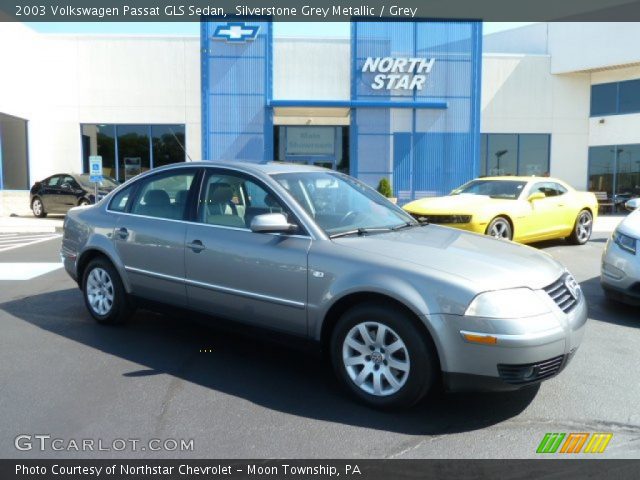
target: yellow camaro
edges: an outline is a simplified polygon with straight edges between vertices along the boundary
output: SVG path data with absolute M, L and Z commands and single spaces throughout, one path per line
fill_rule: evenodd
M 475 179 L 452 191 L 448 196 L 424 198 L 406 204 L 403 208 L 418 220 L 457 228 L 523 243 L 527 243 L 557 238 L 565 238 L 571 243 L 579 245 L 586 243 L 591 236 L 594 219 L 598 211 L 598 203 L 593 193 L 577 191 L 560 180 L 544 177 L 517 177 L 489 177 Z

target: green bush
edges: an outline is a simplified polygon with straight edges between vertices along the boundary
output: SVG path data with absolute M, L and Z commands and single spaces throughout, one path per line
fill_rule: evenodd
M 378 192 L 384 196 L 390 199 L 393 195 L 392 189 L 389 180 L 386 178 L 382 178 L 379 183 L 377 189 Z

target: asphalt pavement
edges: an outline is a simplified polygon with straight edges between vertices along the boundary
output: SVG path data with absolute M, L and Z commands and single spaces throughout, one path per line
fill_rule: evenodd
M 263 340 L 260 335 L 240 334 L 195 322 L 191 314 L 139 311 L 130 323 L 119 328 L 96 325 L 85 309 L 80 291 L 59 265 L 59 237 L 0 252 L 0 327 L 0 458 L 163 458 L 182 457 L 207 458 L 517 458 L 540 457 L 534 452 L 546 432 L 613 432 L 613 437 L 601 458 L 640 458 L 640 316 L 637 309 L 612 305 L 604 300 L 599 284 L 599 260 L 607 235 L 598 232 L 586 246 L 574 247 L 559 241 L 535 245 L 565 264 L 580 282 L 589 304 L 590 315 L 584 340 L 571 364 L 558 376 L 536 388 L 511 393 L 438 395 L 405 412 L 384 413 L 361 406 L 342 391 L 321 358 L 306 351 Z M 136 440 L 147 446 L 150 439 L 193 441 L 191 450 L 156 451 L 146 448 L 113 451 L 117 439 Z M 63 451 L 40 451 L 33 435 L 51 435 Z M 111 451 L 75 451 L 73 442 L 96 441 Z M 18 450 L 15 445 L 18 435 L 28 435 L 33 444 L 30 450 Z

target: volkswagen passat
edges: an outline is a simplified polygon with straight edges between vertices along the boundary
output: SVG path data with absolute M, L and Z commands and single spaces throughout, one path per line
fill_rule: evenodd
M 534 249 L 447 227 L 422 224 L 359 181 L 334 171 L 300 165 L 191 162 L 151 171 L 124 184 L 93 207 L 71 210 L 65 219 L 62 255 L 66 270 L 79 283 L 89 312 L 99 323 L 120 323 L 131 315 L 139 298 L 150 299 L 317 341 L 329 355 L 338 378 L 355 396 L 373 406 L 384 407 L 413 405 L 442 380 L 450 390 L 515 389 L 551 378 L 565 366 L 580 343 L 586 319 L 586 305 L 577 282 L 558 262 Z

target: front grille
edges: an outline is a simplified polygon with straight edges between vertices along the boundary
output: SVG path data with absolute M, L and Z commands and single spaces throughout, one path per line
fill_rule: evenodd
M 565 274 L 552 284 L 544 288 L 545 292 L 547 293 L 563 312 L 567 313 L 573 309 L 577 305 L 580 292 L 580 288 L 571 275 Z M 566 284 L 571 282 L 575 287 L 573 293 Z
M 437 224 L 463 224 L 471 222 L 472 216 L 470 215 L 446 214 L 448 215 L 438 214 L 418 214 L 410 213 L 414 218 L 420 222 L 427 222 Z
M 508 384 L 521 385 L 537 382 L 554 376 L 559 373 L 566 364 L 564 355 L 563 355 L 537 363 L 516 365 L 498 364 L 497 368 L 501 379 Z

